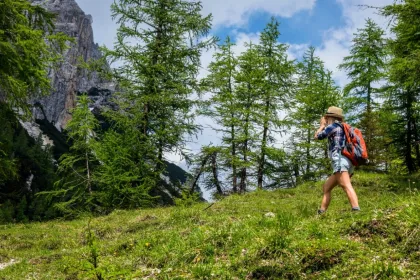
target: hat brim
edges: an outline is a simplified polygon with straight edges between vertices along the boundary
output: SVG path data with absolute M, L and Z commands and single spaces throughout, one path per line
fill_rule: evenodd
M 326 117 L 334 117 L 342 119 L 344 119 L 344 116 L 333 113 L 327 113 L 323 116 Z

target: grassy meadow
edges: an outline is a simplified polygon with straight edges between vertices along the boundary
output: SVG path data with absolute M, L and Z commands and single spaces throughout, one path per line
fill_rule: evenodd
M 420 179 L 367 173 L 358 172 L 352 180 L 359 197 L 362 212 L 352 212 L 344 192 L 338 188 L 334 190 L 330 208 L 325 215 L 317 216 L 316 212 L 322 197 L 321 182 L 304 184 L 296 188 L 271 191 L 258 191 L 242 195 L 232 195 L 212 204 L 180 201 L 177 206 L 133 211 L 116 211 L 107 216 L 66 221 L 0 225 L 0 279 L 263 279 L 420 279 Z

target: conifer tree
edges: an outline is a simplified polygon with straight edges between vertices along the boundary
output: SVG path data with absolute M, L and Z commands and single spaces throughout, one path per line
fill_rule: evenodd
M 234 45 L 228 36 L 225 42 L 218 47 L 218 51 L 213 56 L 215 60 L 211 62 L 208 69 L 209 73 L 206 78 L 202 80 L 203 90 L 211 92 L 213 94 L 207 103 L 205 114 L 211 117 L 220 128 L 214 128 L 221 133 L 222 144 L 218 153 L 220 160 L 225 162 L 225 168 L 228 169 L 227 177 L 232 179 L 232 190 L 235 194 L 238 190 L 238 174 L 237 170 L 238 158 L 238 151 L 237 128 L 240 121 L 238 111 L 239 101 L 235 87 L 238 61 L 233 51 Z M 206 153 L 202 157 L 206 158 Z
M 257 47 L 262 60 L 262 68 L 265 75 L 260 98 L 259 96 L 260 111 L 256 120 L 258 125 L 262 127 L 261 137 L 258 152 L 257 183 L 257 187 L 261 189 L 263 186 L 264 177 L 272 178 L 272 174 L 267 167 L 268 160 L 279 154 L 271 144 L 275 141 L 274 135 L 279 133 L 280 128 L 284 126 L 279 116 L 280 111 L 286 111 L 290 106 L 290 98 L 293 87 L 292 78 L 294 71 L 293 61 L 289 61 L 286 53 L 288 46 L 277 42 L 280 34 L 279 29 L 279 22 L 272 18 L 260 36 L 260 41 Z
M 143 156 L 149 158 L 154 157 L 150 154 L 153 150 L 147 151 L 147 147 L 151 146 L 140 142 L 133 130 L 130 126 L 122 126 L 121 123 L 118 127 L 125 133 L 119 133 L 111 129 L 105 133 L 100 142 L 95 147 L 95 154 L 100 164 L 96 170 L 96 180 L 99 186 L 100 192 L 99 200 L 104 211 L 108 212 L 114 209 L 130 209 L 148 206 L 151 206 L 153 202 L 153 197 L 148 194 L 155 183 L 154 178 L 158 178 L 160 174 L 152 174 L 154 167 L 153 162 L 138 159 Z
M 239 69 L 236 77 L 237 87 L 238 109 L 237 113 L 240 121 L 237 128 L 238 158 L 239 156 L 238 165 L 240 175 L 239 192 L 244 193 L 247 189 L 248 185 L 257 183 L 249 179 L 250 174 L 255 174 L 255 167 L 258 159 L 255 150 L 256 145 L 259 138 L 256 124 L 257 114 L 261 109 L 261 104 L 258 104 L 259 99 L 262 95 L 265 79 L 265 72 L 263 66 L 263 59 L 256 46 L 250 43 L 245 45 L 247 49 L 238 58 Z
M 72 142 L 69 153 L 64 154 L 60 157 L 58 171 L 61 178 L 56 184 L 56 190 L 48 191 L 39 193 L 47 196 L 54 202 L 58 201 L 54 206 L 64 214 L 72 216 L 76 215 L 80 212 L 96 210 L 97 203 L 95 196 L 95 188 L 97 184 L 94 172 L 95 168 L 98 164 L 95 153 L 96 141 L 95 129 L 97 129 L 99 125 L 97 120 L 91 112 L 89 108 L 89 98 L 85 95 L 78 97 L 78 105 L 72 112 L 72 118 L 66 128 L 68 135 Z
M 403 0 L 384 7 L 381 11 L 383 15 L 390 18 L 392 26 L 391 30 L 395 36 L 389 40 L 388 45 L 389 45 L 392 57 L 389 64 L 389 74 L 388 78 L 390 83 L 389 98 L 389 103 L 392 110 L 396 117 L 390 128 L 390 131 L 395 149 L 404 160 L 407 170 L 411 173 L 417 171 L 420 166 L 420 149 L 419 145 L 420 137 L 419 125 L 420 116 L 418 108 L 418 104 L 420 95 L 420 74 L 418 70 L 420 67 L 420 17 L 418 16 L 420 12 L 420 2 L 416 0 Z
M 297 91 L 295 97 L 295 103 L 293 111 L 290 115 L 290 119 L 295 129 L 294 130 L 289 141 L 289 152 L 292 157 L 295 171 L 294 173 L 299 183 L 302 180 L 312 180 L 319 177 L 319 175 L 326 172 L 327 165 L 325 164 L 327 156 L 327 149 L 324 143 L 317 142 L 313 140 L 314 127 L 319 124 L 319 119 L 326 111 L 329 106 L 338 105 L 339 91 L 331 76 L 331 72 L 325 69 L 323 63 L 319 57 L 315 56 L 315 48 L 311 47 L 305 52 L 302 62 L 298 64 L 298 74 Z
M 119 61 L 121 65 L 113 70 L 113 75 L 122 90 L 117 96 L 120 111 L 116 114 L 112 114 L 113 121 L 116 125 L 116 131 L 121 127 L 131 127 L 123 133 L 133 133 L 129 138 L 133 140 L 130 144 L 139 145 L 133 156 L 128 159 L 141 166 L 153 165 L 148 175 L 143 172 L 141 176 L 148 176 L 150 185 L 154 186 L 160 179 L 159 174 L 163 171 L 165 152 L 182 152 L 185 144 L 185 137 L 196 132 L 198 127 L 194 122 L 194 102 L 191 98 L 191 94 L 198 89 L 196 78 L 200 65 L 201 52 L 214 44 L 214 37 L 206 38 L 211 26 L 211 16 L 203 17 L 200 13 L 202 7 L 199 2 L 181 0 L 147 0 L 143 1 L 129 0 L 121 0 L 113 4 L 111 8 L 113 16 L 120 26 L 117 32 L 117 41 L 114 46 L 114 50 L 104 50 L 106 58 L 110 61 Z
M 0 102 L 0 167 L 1 165 L 0 174 L 0 187 L 4 181 L 16 178 L 17 172 L 16 160 L 13 157 L 13 136 L 14 132 L 13 128 L 17 125 L 12 111 L 4 104 Z
M 344 87 L 344 93 L 349 104 L 349 115 L 356 119 L 357 125 L 363 132 L 369 154 L 369 159 L 373 165 L 376 161 L 376 157 L 379 156 L 380 151 L 378 150 L 380 137 L 376 134 L 380 128 L 375 110 L 378 109 L 376 100 L 380 97 L 381 87 L 375 86 L 375 83 L 382 81 L 385 77 L 385 69 L 387 53 L 385 46 L 384 32 L 372 19 L 367 19 L 363 29 L 358 29 L 358 33 L 354 34 L 353 43 L 349 56 L 345 57 L 343 63 L 338 67 L 346 71 L 349 79 L 350 83 Z

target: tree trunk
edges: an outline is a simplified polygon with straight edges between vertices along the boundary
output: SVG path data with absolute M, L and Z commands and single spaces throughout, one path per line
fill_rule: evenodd
M 235 127 L 233 123 L 231 126 L 231 137 L 232 145 L 231 143 L 232 157 L 232 161 L 231 161 L 233 176 L 232 175 L 233 192 L 236 193 L 238 192 L 237 187 L 237 169 L 235 161 L 236 155 L 236 145 L 235 141 L 236 137 L 235 132 Z M 233 93 L 232 80 L 231 81 L 232 73 L 230 69 L 229 78 L 229 91 L 232 97 Z M 231 114 L 232 121 L 235 117 L 235 116 L 233 112 Z M 232 107 L 232 102 L 231 105 Z
M 305 177 L 307 177 L 310 172 L 310 145 L 312 137 L 312 133 L 311 128 L 308 128 L 307 131 L 307 138 L 306 155 L 306 166 Z
M 196 187 L 198 180 L 202 173 L 205 165 L 206 165 L 207 161 L 208 161 L 209 155 L 208 155 L 206 156 L 205 156 L 201 163 L 200 168 L 198 172 L 195 177 L 190 189 L 190 193 L 193 194 Z
M 412 129 L 413 129 L 412 122 L 413 122 L 412 117 L 412 102 L 410 94 L 412 93 L 408 92 L 407 93 L 407 126 L 406 143 L 407 147 L 406 148 L 405 159 L 406 163 L 409 173 L 412 173 L 416 171 L 416 169 L 414 161 L 411 154 L 412 154 L 412 138 L 413 134 Z
M 249 135 L 248 131 L 249 127 L 249 119 L 250 111 L 249 113 L 250 107 L 250 96 L 249 98 L 250 90 L 250 85 L 248 85 L 248 91 L 249 89 L 246 107 L 247 111 L 246 110 L 245 125 L 244 129 L 245 137 L 243 148 L 243 160 L 245 165 L 247 164 L 248 159 L 247 155 L 248 151 L 248 140 Z M 242 169 L 241 173 L 240 192 L 243 193 L 246 191 L 247 166 L 243 166 Z
M 270 103 L 269 99 L 266 102 L 265 115 L 264 113 L 265 120 L 264 118 L 263 136 L 261 148 L 261 153 L 257 176 L 258 176 L 258 189 L 262 189 L 264 171 L 265 159 L 265 153 L 267 144 L 268 124 L 268 116 L 270 104 Z
M 211 155 L 212 163 L 212 169 L 214 181 L 214 183 L 216 187 L 217 192 L 219 195 L 223 195 L 223 192 L 221 187 L 220 182 L 218 178 L 217 169 L 217 164 L 216 160 L 217 158 L 217 154 L 216 152 Z

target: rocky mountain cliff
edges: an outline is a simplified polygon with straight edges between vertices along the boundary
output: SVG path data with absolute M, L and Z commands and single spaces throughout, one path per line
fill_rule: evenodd
M 63 32 L 76 40 L 64 54 L 64 60 L 56 70 L 52 69 L 48 72 L 52 82 L 53 90 L 50 96 L 34 101 L 36 105 L 33 112 L 36 119 L 40 120 L 45 119 L 56 127 L 60 132 L 71 118 L 69 111 L 70 109 L 74 108 L 76 93 L 81 92 L 98 91 L 95 89 L 105 89 L 111 91 L 114 89 L 114 85 L 108 81 L 103 80 L 95 73 L 88 74 L 87 70 L 78 68 L 80 57 L 85 61 L 101 58 L 101 54 L 99 47 L 94 41 L 94 37 L 92 27 L 92 17 L 85 14 L 74 0 L 31 0 L 34 4 L 38 4 L 56 14 L 56 31 Z

